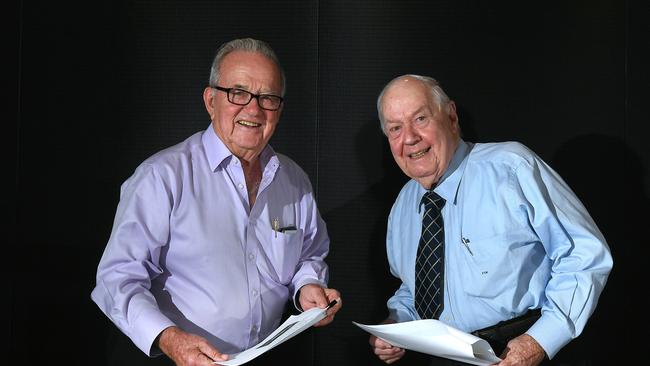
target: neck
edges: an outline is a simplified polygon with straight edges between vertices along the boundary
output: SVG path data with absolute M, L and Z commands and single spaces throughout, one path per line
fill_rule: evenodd
M 252 161 L 248 161 L 243 159 L 241 161 L 243 171 L 245 177 L 248 194 L 249 204 L 249 208 L 252 209 L 256 199 L 262 175 L 260 159 L 259 158 Z

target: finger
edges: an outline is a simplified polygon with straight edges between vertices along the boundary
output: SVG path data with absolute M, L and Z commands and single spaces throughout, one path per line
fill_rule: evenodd
M 310 295 L 307 299 L 311 301 L 316 306 L 320 308 L 326 308 L 329 303 L 327 294 L 325 289 L 319 286 L 315 286 L 310 289 Z
M 225 361 L 229 359 L 229 356 L 226 354 L 221 353 L 221 352 L 210 344 L 206 342 L 205 342 L 198 344 L 199 351 L 207 357 L 213 361 Z
M 398 356 L 400 357 L 396 357 L 385 360 L 384 362 L 388 364 L 391 364 L 399 360 L 403 356 Z
M 336 305 L 328 309 L 326 313 L 327 314 L 326 317 L 331 318 L 330 322 L 334 317 L 341 307 L 342 306 Z
M 403 355 L 402 353 L 401 355 L 397 356 L 386 361 L 387 364 L 391 364 L 401 359 Z
M 302 287 L 300 291 L 300 296 L 299 300 L 303 310 L 307 310 L 311 308 L 316 306 L 321 308 L 325 308 L 329 302 L 328 302 L 326 294 L 324 289 L 317 285 L 309 284 Z
M 214 361 L 226 361 L 230 358 L 229 355 L 225 354 L 217 353 L 218 354 L 214 354 L 211 356 L 207 356 L 209 357 Z
M 336 304 L 330 308 L 330 312 L 336 312 L 341 308 L 342 304 L 342 302 L 340 294 L 337 290 L 328 288 L 323 289 L 328 305 L 334 301 L 336 301 Z
M 326 325 L 330 323 L 334 320 L 334 315 L 330 315 L 328 316 L 327 316 L 314 325 L 314 327 L 320 327 Z
M 340 293 L 335 289 L 328 288 L 324 288 L 324 291 L 328 300 L 329 301 L 336 300 L 340 300 Z
M 389 364 L 394 362 L 400 359 L 404 356 L 405 352 L 406 351 L 402 350 L 401 351 L 393 355 L 383 355 L 379 357 L 380 359 L 381 360 Z
M 375 336 L 371 336 L 370 341 L 371 346 L 378 348 L 387 349 L 394 348 L 394 347 L 394 346 L 387 342 L 382 339 Z M 399 347 L 395 347 L 396 348 L 398 348 Z
M 333 301 L 336 301 L 336 304 L 329 309 L 330 312 L 335 313 L 342 307 L 342 300 L 340 296 L 336 297 L 336 298 L 329 300 L 329 304 L 330 303 Z M 329 297 L 327 298 L 329 299 Z
M 397 347 L 393 347 L 391 348 L 376 348 L 375 350 L 375 354 L 383 356 L 392 356 L 403 352 L 403 349 Z
M 213 365 L 216 360 L 214 360 L 209 356 L 207 354 L 199 352 L 196 356 L 195 361 L 196 362 L 192 364 L 199 365 L 205 365 L 203 366 Z

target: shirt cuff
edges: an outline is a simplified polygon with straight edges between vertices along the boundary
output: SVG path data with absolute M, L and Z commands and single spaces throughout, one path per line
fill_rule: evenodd
M 567 323 L 556 318 L 552 312 L 543 312 L 541 316 L 526 333 L 535 339 L 545 351 L 549 359 L 551 359 L 558 353 L 560 349 L 568 343 L 574 338 L 571 333 L 567 328 Z
M 388 318 L 394 320 L 399 323 L 399 322 L 403 322 L 415 320 L 415 319 L 410 312 L 406 311 L 402 311 L 397 309 L 393 309 L 389 308 L 389 314 Z
M 142 311 L 142 312 L 133 323 L 131 330 L 131 338 L 137 347 L 150 357 L 160 356 L 163 353 L 154 344 L 155 340 L 162 331 L 167 328 L 176 325 L 157 309 L 147 309 Z

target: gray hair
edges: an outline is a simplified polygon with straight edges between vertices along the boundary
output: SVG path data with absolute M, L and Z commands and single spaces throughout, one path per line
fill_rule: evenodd
M 382 110 L 382 100 L 385 93 L 395 82 L 407 78 L 412 78 L 420 81 L 428 87 L 432 97 L 439 107 L 443 108 L 449 106 L 450 99 L 441 87 L 437 80 L 431 77 L 412 74 L 408 74 L 399 76 L 391 80 L 382 90 L 377 99 L 377 109 L 380 122 L 380 128 L 385 135 L 385 130 L 384 128 L 385 122 Z
M 265 56 L 274 62 L 280 71 L 282 84 L 282 96 L 284 96 L 286 87 L 286 80 L 284 71 L 274 51 L 268 43 L 260 40 L 249 38 L 243 38 L 241 39 L 236 39 L 223 44 L 219 47 L 211 67 L 209 82 L 210 86 L 214 87 L 218 85 L 220 74 L 220 66 L 225 56 L 234 51 L 243 51 L 247 52 L 258 53 Z

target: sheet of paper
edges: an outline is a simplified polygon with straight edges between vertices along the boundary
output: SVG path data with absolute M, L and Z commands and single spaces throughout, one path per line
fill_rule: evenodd
M 495 354 L 488 342 L 478 337 L 464 332 L 433 319 L 420 320 L 390 324 L 368 325 L 352 322 L 357 326 L 395 346 L 402 348 L 476 365 L 490 365 L 502 361 Z
M 292 315 L 273 332 L 257 345 L 242 352 L 230 355 L 230 359 L 226 361 L 213 362 L 216 364 L 227 366 L 232 366 L 241 365 L 252 360 L 257 357 L 296 335 L 315 324 L 326 316 L 326 309 L 323 309 L 315 307 L 303 312 L 298 315 Z

